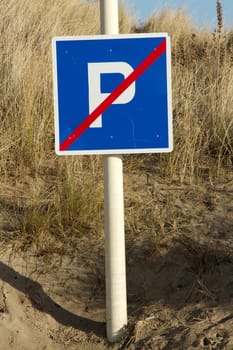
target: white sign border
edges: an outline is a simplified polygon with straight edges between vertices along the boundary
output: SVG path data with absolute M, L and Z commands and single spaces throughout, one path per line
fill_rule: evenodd
M 122 154 L 135 154 L 158 153 L 168 153 L 173 151 L 173 133 L 172 98 L 172 86 L 171 82 L 172 78 L 171 71 L 171 47 L 170 36 L 166 33 L 142 33 L 138 34 L 130 34 L 108 35 L 97 35 L 91 36 L 87 35 L 73 36 L 58 36 L 52 38 L 52 50 L 53 72 L 53 86 L 54 106 L 55 128 L 55 151 L 57 155 L 61 155 L 65 156 L 70 155 L 99 155 Z M 117 149 L 83 150 L 70 150 L 60 151 L 59 128 L 58 92 L 57 69 L 57 64 L 56 43 L 59 41 L 96 40 L 116 39 L 144 38 L 159 38 L 161 37 L 166 38 L 166 55 L 167 79 L 168 123 L 168 136 L 169 146 L 166 148 L 149 148 Z

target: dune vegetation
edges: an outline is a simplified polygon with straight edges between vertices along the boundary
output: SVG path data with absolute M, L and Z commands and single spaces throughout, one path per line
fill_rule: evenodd
M 101 156 L 56 157 L 54 150 L 54 141 L 51 42 L 53 36 L 89 34 L 99 34 L 100 30 L 98 2 L 51 0 L 32 1 L 28 0 L 0 0 L 1 19 L 0 24 L 1 39 L 0 62 L 0 132 L 1 222 L 1 241 L 25 249 L 30 246 L 44 252 L 59 248 L 65 240 L 75 241 L 84 235 L 94 235 L 102 240 L 103 226 L 103 160 Z M 214 183 L 229 177 L 232 168 L 233 156 L 233 31 L 226 32 L 224 28 L 221 7 L 218 1 L 218 24 L 213 32 L 205 28 L 195 28 L 183 10 L 156 12 L 144 23 L 138 26 L 123 4 L 120 8 L 120 33 L 147 32 L 167 32 L 171 35 L 172 45 L 172 76 L 174 131 L 174 150 L 171 154 L 135 155 L 128 155 L 124 157 L 126 204 L 126 230 L 130 235 L 133 227 L 140 227 L 145 219 L 148 226 L 148 217 L 144 218 L 142 204 L 130 209 L 127 179 L 131 174 L 158 175 L 167 183 L 185 184 Z M 163 211 L 163 217 L 167 216 L 166 207 Z M 161 230 L 164 225 L 158 225 L 157 230 Z

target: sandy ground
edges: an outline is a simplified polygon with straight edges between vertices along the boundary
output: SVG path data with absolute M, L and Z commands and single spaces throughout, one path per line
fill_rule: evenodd
M 144 214 L 147 215 L 147 208 L 151 208 L 151 197 L 155 206 L 173 201 L 180 214 L 179 218 L 175 214 L 173 219 L 164 224 L 173 225 L 173 234 L 159 237 L 159 247 L 153 247 L 150 240 L 146 239 L 148 233 L 137 238 L 127 238 L 127 278 L 129 325 L 124 338 L 119 344 L 111 345 L 105 339 L 104 243 L 83 239 L 75 249 L 68 248 L 62 256 L 56 253 L 45 256 L 36 256 L 31 253 L 15 253 L 11 250 L 5 250 L 0 259 L 0 350 L 28 350 L 127 349 L 184 350 L 204 349 L 208 350 L 233 349 L 233 210 L 232 206 L 233 192 L 233 182 L 206 188 L 188 185 L 181 186 L 167 185 L 158 182 L 147 185 L 148 190 L 137 185 L 137 191 L 143 191 L 149 206 L 144 205 Z M 131 178 L 132 193 L 136 182 Z M 126 212 L 131 208 L 127 201 Z

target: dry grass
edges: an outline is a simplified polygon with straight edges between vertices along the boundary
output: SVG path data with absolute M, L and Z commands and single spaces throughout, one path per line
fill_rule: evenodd
M 212 33 L 204 29 L 199 31 L 192 28 L 188 17 L 180 10 L 176 12 L 166 11 L 154 15 L 141 27 L 140 31 L 163 31 L 171 33 L 172 41 L 173 75 L 173 105 L 175 150 L 166 162 L 166 171 L 172 175 L 179 174 L 181 182 L 186 178 L 193 180 L 199 169 L 206 168 L 212 176 L 220 176 L 222 166 L 231 165 L 233 152 L 232 139 L 233 135 L 232 114 L 233 99 L 232 38 L 232 32 L 225 34 L 222 25 L 221 5 L 218 1 L 218 28 Z
M 92 157 L 58 158 L 54 153 L 51 44 L 52 36 L 88 34 L 98 34 L 100 30 L 98 2 L 84 2 L 76 0 L 65 1 L 42 0 L 38 2 L 27 0 L 1 0 L 0 5 L 1 20 L 0 24 L 1 40 L 0 61 L 0 133 L 1 137 L 0 152 L 0 173 L 2 185 L 12 189 L 2 194 L 0 203 L 6 225 L 1 231 L 2 240 L 14 239 L 22 246 L 35 244 L 45 250 L 55 246 L 58 241 L 75 235 L 79 237 L 88 232 L 92 232 L 98 235 L 102 235 L 102 157 Z M 128 15 L 124 7 L 120 7 L 120 31 L 126 33 L 134 30 L 143 32 L 158 31 L 168 31 L 172 37 L 173 75 L 173 99 L 175 151 L 170 155 L 125 156 L 125 170 L 127 174 L 140 171 L 147 172 L 157 171 L 171 181 L 176 180 L 194 182 L 207 174 L 207 180 L 212 181 L 231 168 L 233 159 L 232 137 L 233 133 L 233 65 L 233 32 L 225 33 L 221 13 L 221 3 L 218 1 L 218 27 L 213 34 L 205 29 L 197 31 L 193 29 L 188 16 L 181 11 L 166 11 L 152 15 L 145 24 L 135 29 L 134 19 Z M 143 205 L 138 205 L 138 211 L 127 209 L 127 231 L 137 231 L 145 218 Z M 159 222 L 155 221 L 153 210 L 148 209 L 151 213 L 147 218 L 151 218 L 151 225 L 156 226 L 158 232 L 163 232 L 165 219 L 171 208 L 167 205 L 160 209 Z

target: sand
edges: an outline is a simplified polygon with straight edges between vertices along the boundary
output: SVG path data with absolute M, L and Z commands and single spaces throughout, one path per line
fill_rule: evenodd
M 127 265 L 127 284 L 129 324 L 124 337 L 120 343 L 111 345 L 106 341 L 105 330 L 104 244 L 100 239 L 92 240 L 88 237 L 81 240 L 79 246 L 75 248 L 64 249 L 63 254 L 56 252 L 39 256 L 34 251 L 20 252 L 11 247 L 5 248 L 0 260 L 0 350 L 17 350 L 138 349 L 188 350 L 201 349 L 215 350 L 222 349 L 233 350 L 233 211 L 232 207 L 233 191 L 232 183 L 225 186 L 221 185 L 204 189 L 190 185 L 175 187 L 160 183 L 147 191 L 153 192 L 153 198 L 160 204 L 167 200 L 173 200 L 180 212 L 179 220 L 183 220 L 183 229 L 160 238 L 158 247 L 153 247 L 146 233 L 135 238 L 126 235 Z M 150 200 L 148 192 L 144 195 Z

